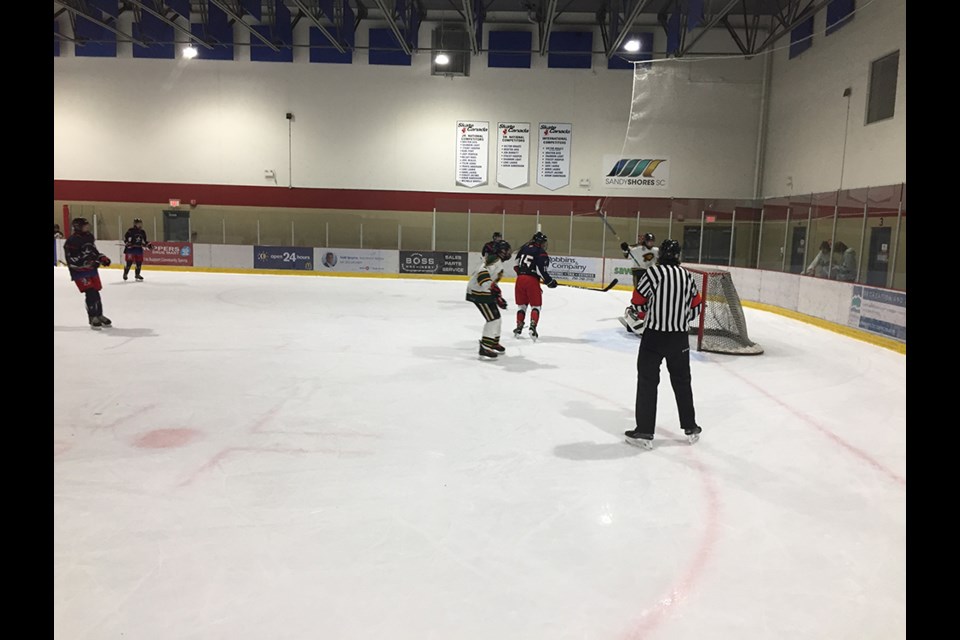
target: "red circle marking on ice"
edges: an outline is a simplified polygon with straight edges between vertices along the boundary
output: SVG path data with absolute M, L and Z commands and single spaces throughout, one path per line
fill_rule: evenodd
M 196 437 L 198 432 L 192 429 L 160 429 L 145 433 L 134 442 L 134 446 L 141 448 L 171 448 L 185 445 Z

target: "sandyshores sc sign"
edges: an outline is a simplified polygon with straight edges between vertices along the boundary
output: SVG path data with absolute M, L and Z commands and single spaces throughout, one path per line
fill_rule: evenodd
M 670 163 L 667 157 L 623 158 L 616 156 L 604 156 L 604 185 L 612 188 L 639 189 L 649 188 L 658 189 L 664 189 L 669 188 Z

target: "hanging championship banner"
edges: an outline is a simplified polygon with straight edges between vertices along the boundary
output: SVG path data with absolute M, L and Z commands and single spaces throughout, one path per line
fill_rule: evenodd
M 540 123 L 539 131 L 538 175 L 537 184 L 551 190 L 555 190 L 569 185 L 570 179 L 570 159 L 572 136 L 572 123 Z
M 497 125 L 498 154 L 497 175 L 497 185 L 511 189 L 528 184 L 528 176 L 530 129 L 530 123 L 501 123 Z
M 488 137 L 489 123 L 476 121 L 457 121 L 456 177 L 456 184 L 468 187 L 474 187 L 487 184 Z

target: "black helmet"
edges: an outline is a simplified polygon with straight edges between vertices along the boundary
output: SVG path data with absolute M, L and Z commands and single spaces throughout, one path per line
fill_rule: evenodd
M 645 242 L 651 241 L 652 242 L 656 240 L 655 235 L 652 233 L 646 233 L 642 236 L 641 241 L 643 243 L 647 243 Z
M 138 217 L 139 218 L 135 218 L 133 221 L 134 224 L 142 224 L 143 222 L 143 220 L 142 219 Z
M 76 232 L 81 232 L 83 227 L 84 226 L 89 224 L 89 221 L 85 218 L 79 217 L 73 219 L 71 223 L 72 229 Z
M 681 260 L 681 246 L 676 240 L 670 239 L 665 239 L 661 245 L 659 251 L 659 263 L 669 265 L 679 265 Z
M 547 242 L 547 236 L 539 231 L 534 234 L 531 240 L 531 242 L 542 245 Z
M 511 251 L 511 246 L 506 240 L 501 240 L 496 243 L 495 252 L 502 261 L 506 261 L 510 259 L 512 254 Z
M 498 240 L 502 238 L 502 233 L 500 232 L 494 232 L 492 238 L 494 240 Z

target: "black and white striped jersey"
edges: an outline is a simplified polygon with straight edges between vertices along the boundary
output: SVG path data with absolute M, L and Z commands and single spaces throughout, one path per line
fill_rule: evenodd
M 659 264 L 651 267 L 642 272 L 639 278 L 637 289 L 643 300 L 640 306 L 646 314 L 646 329 L 668 332 L 687 332 L 690 323 L 700 315 L 701 296 L 693 276 L 680 266 Z

